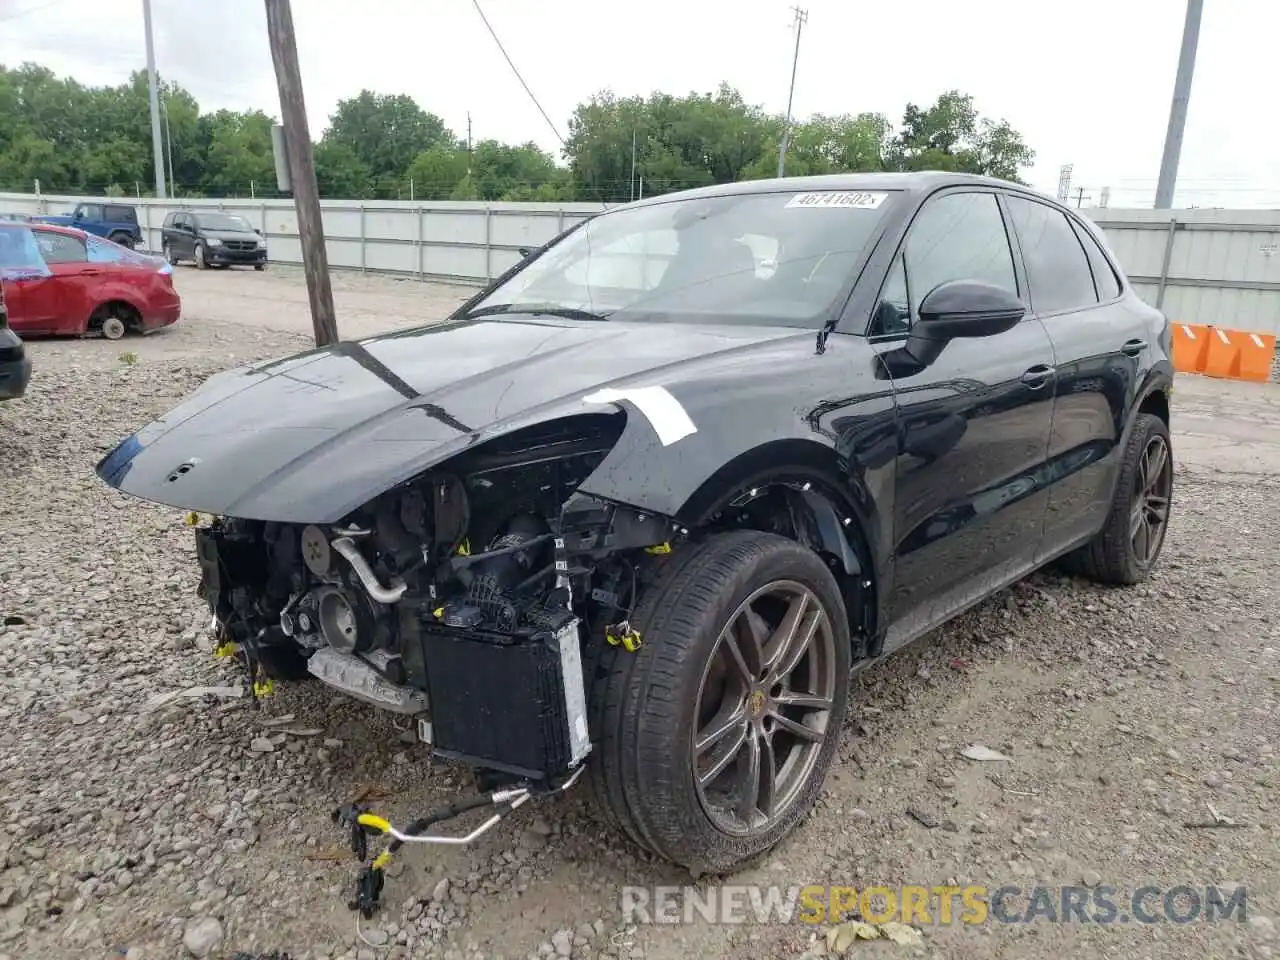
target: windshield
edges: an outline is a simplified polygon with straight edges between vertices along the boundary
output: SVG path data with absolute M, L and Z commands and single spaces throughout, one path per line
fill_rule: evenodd
M 762 193 L 679 200 L 604 213 L 574 230 L 476 304 L 468 313 L 556 312 L 625 320 L 779 324 L 819 328 L 831 311 L 887 208 L 891 192 L 826 191 L 815 193 Z
M 239 216 L 223 214 L 200 214 L 197 219 L 199 226 L 208 230 L 241 232 L 252 233 L 254 229 L 246 219 Z

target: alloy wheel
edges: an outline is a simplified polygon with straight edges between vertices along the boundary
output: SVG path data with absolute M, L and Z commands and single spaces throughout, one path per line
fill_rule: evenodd
M 794 581 L 775 581 L 755 591 L 734 611 L 718 637 L 702 677 L 695 712 L 691 770 L 699 799 L 710 820 L 724 833 L 740 836 L 764 830 L 779 821 L 796 802 L 814 769 L 829 731 L 837 684 L 846 680 L 836 675 L 835 635 L 829 616 L 812 590 Z
M 1138 462 L 1135 493 L 1131 507 L 1130 522 L 1130 538 L 1135 558 L 1145 566 L 1150 565 L 1159 553 L 1167 529 L 1172 489 L 1172 459 L 1168 443 L 1162 435 L 1151 436 Z

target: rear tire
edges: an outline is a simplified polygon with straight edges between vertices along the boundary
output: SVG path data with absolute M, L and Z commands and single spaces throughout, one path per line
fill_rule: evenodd
M 604 812 L 641 847 L 699 873 L 728 873 L 775 846 L 796 827 L 814 805 L 834 756 L 847 707 L 851 647 L 847 617 L 837 579 L 817 555 L 789 539 L 753 531 L 733 531 L 692 544 L 663 562 L 643 591 L 630 621 L 644 639 L 635 654 L 605 646 L 595 662 L 590 708 L 594 752 L 589 764 L 595 795 Z M 798 642 L 781 643 L 787 625 Z
M 1106 524 L 1093 540 L 1064 557 L 1061 566 L 1068 571 L 1105 584 L 1132 585 L 1146 580 L 1156 565 L 1164 544 L 1172 502 L 1173 466 L 1170 436 L 1166 424 L 1156 415 L 1143 413 L 1138 415 L 1128 440 Z
M 254 267 L 255 271 L 261 272 L 266 269 L 266 264 L 255 264 Z
M 136 245 L 135 240 L 131 235 L 124 233 L 118 233 L 110 236 L 108 239 L 133 251 Z
M 103 319 L 101 327 L 101 332 L 104 338 L 111 340 L 120 340 L 124 335 L 127 328 L 124 320 L 116 314 L 111 314 Z
M 178 265 L 179 259 L 174 252 L 171 244 L 167 242 L 163 244 L 163 251 L 164 259 L 172 266 Z

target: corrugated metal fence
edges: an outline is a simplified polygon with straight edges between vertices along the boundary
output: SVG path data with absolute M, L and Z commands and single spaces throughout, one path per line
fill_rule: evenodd
M 1205 210 L 1089 209 L 1082 211 L 1097 221 L 1140 294 L 1175 320 L 1267 333 L 1280 333 L 1280 210 Z M 431 279 L 481 283 L 500 274 L 519 259 L 519 248 L 539 245 L 569 226 L 604 209 L 597 204 L 352 201 L 321 201 L 329 260 L 333 267 L 393 273 Z M 159 228 L 168 212 L 179 209 L 215 209 L 243 215 L 266 235 L 271 261 L 299 264 L 301 253 L 293 204 L 288 200 L 186 200 L 166 201 L 119 199 L 136 206 L 150 250 L 160 248 Z M 68 213 L 77 202 L 106 199 L 0 193 L 0 213 Z

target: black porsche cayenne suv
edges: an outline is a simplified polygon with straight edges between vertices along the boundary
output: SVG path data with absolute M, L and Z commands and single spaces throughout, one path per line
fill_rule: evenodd
M 783 179 L 724 185 L 647 199 L 591 217 L 530 253 L 445 321 L 223 373 L 102 459 L 98 475 L 127 494 L 207 514 L 195 533 L 213 633 L 239 655 L 249 676 L 310 677 L 412 720 L 434 754 L 472 766 L 499 808 L 573 783 L 584 771 L 602 808 L 637 845 L 704 872 L 727 872 L 778 843 L 812 807 L 838 747 L 852 668 L 894 651 L 1037 568 L 1056 560 L 1103 583 L 1134 584 L 1151 575 L 1162 549 L 1172 498 L 1170 333 L 1165 317 L 1137 297 L 1099 231 L 1079 213 L 1014 183 L 961 175 L 924 173 Z

